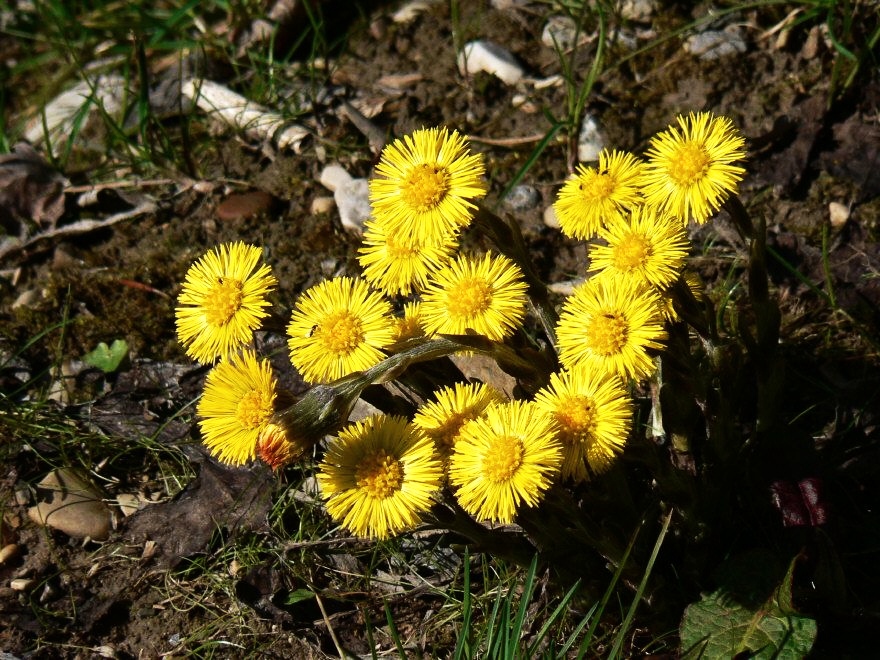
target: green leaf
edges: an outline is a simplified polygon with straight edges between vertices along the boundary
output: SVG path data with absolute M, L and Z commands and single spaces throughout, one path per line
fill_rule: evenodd
M 286 605 L 292 605 L 302 601 L 308 600 L 315 597 L 314 592 L 308 589 L 303 588 L 301 589 L 297 589 L 287 594 L 284 603 Z
M 768 566 L 771 562 L 756 563 L 758 556 L 750 555 L 747 561 L 734 561 L 725 574 L 725 585 L 686 608 L 680 629 L 682 657 L 703 659 L 730 658 L 747 651 L 754 658 L 798 659 L 804 657 L 811 649 L 817 634 L 817 625 L 815 619 L 795 613 L 790 597 L 792 577 L 797 558 L 793 560 L 775 587 L 766 574 L 762 578 L 756 566 Z M 762 601 L 754 598 L 761 592 L 770 594 Z
M 105 373 L 111 373 L 117 370 L 122 362 L 128 354 L 129 347 L 126 341 L 122 339 L 117 339 L 109 346 L 104 342 L 100 342 L 96 348 L 92 351 L 83 356 L 83 360 L 86 364 L 99 369 Z

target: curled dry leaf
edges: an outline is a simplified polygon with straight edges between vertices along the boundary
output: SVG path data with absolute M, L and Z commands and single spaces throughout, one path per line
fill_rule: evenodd
M 27 143 L 18 143 L 13 148 L 12 153 L 0 155 L 0 223 L 6 233 L 25 239 L 31 232 L 31 228 L 35 225 L 39 228 L 54 228 L 65 209 L 64 188 L 68 183 L 65 177 L 55 169 Z

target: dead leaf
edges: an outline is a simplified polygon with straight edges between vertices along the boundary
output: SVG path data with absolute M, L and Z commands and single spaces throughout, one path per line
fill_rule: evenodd
M 47 162 L 28 143 L 18 143 L 13 148 L 12 153 L 0 155 L 0 223 L 7 233 L 23 239 L 33 232 L 34 228 L 54 228 L 65 209 L 64 188 L 68 183 L 67 179 Z
M 271 505 L 272 477 L 268 469 L 261 466 L 250 468 L 235 468 L 218 464 L 212 460 L 205 460 L 199 474 L 176 499 L 141 510 L 124 521 L 125 535 L 139 544 L 154 540 L 157 545 L 155 557 L 160 567 L 169 568 L 176 566 L 183 558 L 204 551 L 214 533 L 219 529 L 228 530 L 233 536 L 241 532 L 266 530 L 267 526 L 266 518 Z

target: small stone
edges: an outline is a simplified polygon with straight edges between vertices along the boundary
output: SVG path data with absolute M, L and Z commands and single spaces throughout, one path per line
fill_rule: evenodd
M 831 226 L 836 229 L 843 227 L 846 223 L 850 215 L 850 211 L 849 207 L 841 203 L 832 201 L 828 206 Z
M 372 211 L 369 200 L 369 187 L 366 179 L 353 179 L 334 190 L 334 199 L 339 210 L 342 225 L 347 229 L 360 233 L 363 228 L 363 223 L 371 216 Z
M 458 67 L 462 75 L 473 75 L 481 71 L 494 75 L 508 85 L 516 84 L 524 75 L 523 68 L 519 65 L 513 55 L 497 44 L 483 40 L 478 40 L 467 43 L 458 57 Z
M 332 164 L 323 168 L 319 178 L 319 182 L 330 191 L 334 191 L 341 186 L 351 181 L 353 177 L 343 168 L 337 164 Z
M 541 40 L 544 45 L 555 50 L 567 51 L 574 46 L 576 37 L 579 36 L 583 40 L 584 36 L 583 31 L 579 33 L 577 25 L 574 19 L 568 16 L 560 15 L 553 15 L 548 18 L 542 32 Z
M 253 217 L 270 211 L 275 204 L 275 198 L 270 194 L 264 191 L 249 191 L 251 192 L 232 194 L 218 205 L 216 212 L 218 218 L 226 221 L 241 220 Z
M 551 228 L 557 229 L 560 227 L 557 215 L 553 206 L 552 205 L 547 207 L 544 211 L 543 216 L 543 221 L 545 225 Z
M 4 546 L 0 549 L 0 565 L 4 564 L 15 558 L 19 553 L 19 547 L 16 543 L 12 543 Z
M 570 280 L 552 283 L 547 286 L 549 290 L 554 293 L 568 296 L 572 294 L 577 287 L 584 283 L 585 279 L 580 279 Z
M 36 585 L 37 581 L 33 579 L 27 578 L 19 578 L 10 580 L 9 587 L 15 591 L 22 592 L 26 592 L 32 590 L 35 585 Z
M 624 0 L 620 6 L 620 13 L 623 18 L 639 22 L 648 22 L 656 11 L 657 5 L 657 0 Z
M 313 215 L 328 214 L 335 208 L 335 199 L 331 196 L 321 196 L 313 199 L 310 207 L 310 211 Z
M 31 307 L 42 298 L 42 289 L 34 288 L 23 291 L 12 304 L 12 309 L 25 308 Z
M 527 211 L 537 206 L 541 200 L 541 196 L 538 190 L 533 186 L 525 184 L 520 184 L 513 188 L 503 202 L 505 206 L 516 212 L 520 212 Z
M 578 160 L 581 162 L 589 162 L 596 161 L 600 152 L 605 148 L 605 139 L 600 130 L 598 123 L 595 118 L 590 115 L 585 115 L 582 122 L 578 140 Z
M 729 55 L 746 52 L 747 47 L 745 42 L 735 25 L 720 31 L 708 31 L 692 35 L 684 42 L 683 46 L 686 51 L 698 56 L 703 60 L 715 60 Z

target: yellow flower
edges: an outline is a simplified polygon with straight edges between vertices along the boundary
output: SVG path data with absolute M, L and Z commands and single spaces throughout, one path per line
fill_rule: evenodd
M 684 265 L 690 244 L 684 227 L 680 220 L 651 207 L 637 206 L 632 209 L 629 219 L 617 218 L 609 221 L 605 229 L 599 231 L 600 237 L 607 241 L 607 245 L 592 245 L 589 250 L 590 271 L 602 271 L 602 275 L 634 277 L 641 282 L 657 287 L 666 287 L 676 280 Z
M 398 294 L 406 295 L 415 290 L 420 290 L 426 285 L 428 277 L 449 261 L 457 245 L 457 236 L 448 233 L 429 240 L 421 240 L 415 236 L 408 235 L 400 229 L 390 231 L 382 223 L 367 221 L 363 237 L 363 245 L 360 249 L 358 259 L 363 271 L 363 277 L 373 286 L 391 295 Z
M 635 379 L 650 375 L 656 369 L 648 350 L 663 348 L 661 343 L 666 337 L 660 315 L 660 298 L 656 291 L 629 278 L 592 278 L 576 288 L 563 304 L 557 328 L 557 336 L 561 362 L 568 368 L 581 364 L 589 369 Z
M 209 372 L 197 410 L 200 420 L 199 424 L 205 444 L 213 455 L 221 461 L 235 465 L 243 464 L 254 458 L 258 439 L 269 424 L 273 413 L 276 394 L 276 382 L 268 361 L 258 361 L 253 351 L 245 349 L 241 354 L 220 362 Z
M 456 131 L 449 132 L 445 127 L 418 130 L 402 139 L 396 140 L 385 148 L 375 171 L 377 176 L 370 181 L 369 190 L 374 217 L 390 230 L 399 230 L 424 242 L 450 234 L 470 223 L 475 206 L 471 200 L 485 196 L 486 188 L 481 178 L 484 173 L 484 165 L 480 154 L 471 155 L 465 138 Z
M 470 329 L 493 340 L 499 340 L 511 334 L 520 325 L 525 314 L 527 286 L 523 280 L 520 269 L 513 261 L 501 255 L 487 254 L 481 259 L 462 256 L 453 261 L 435 275 L 423 292 L 421 310 L 423 326 L 427 334 L 463 334 Z
M 456 383 L 451 387 L 445 387 L 434 392 L 434 400 L 420 406 L 413 419 L 413 424 L 434 441 L 437 450 L 445 459 L 450 455 L 461 430 L 465 423 L 480 416 L 491 403 L 502 403 L 505 399 L 504 395 L 491 385 L 476 383 Z
M 562 478 L 571 478 L 577 482 L 586 480 L 590 477 L 587 467 L 595 474 L 600 474 L 608 469 L 613 461 L 623 450 L 632 422 L 632 405 L 622 382 L 618 376 L 607 377 L 604 373 L 579 367 L 551 374 L 549 385 L 535 393 L 535 405 L 554 418 L 559 429 L 558 437 L 563 447 L 564 454 L 561 472 Z
M 639 183 L 643 164 L 637 157 L 626 152 L 602 150 L 598 157 L 598 169 L 578 164 L 575 174 L 563 186 L 559 192 L 554 208 L 561 229 L 566 235 L 580 239 L 588 239 L 594 236 L 604 223 L 622 216 L 625 210 L 642 202 Z
M 370 291 L 365 281 L 346 277 L 340 277 L 324 281 L 310 288 L 297 299 L 287 331 L 291 362 L 307 382 L 330 382 L 353 372 L 368 369 L 385 357 L 380 349 L 392 340 L 391 306 L 378 292 Z
M 260 324 L 260 320 L 269 314 L 262 309 L 270 304 L 265 298 L 276 282 L 268 266 L 259 264 L 263 249 L 237 242 L 223 245 L 207 253 L 190 267 L 186 275 L 176 310 L 176 324 L 178 336 L 188 355 L 202 363 L 210 363 L 229 356 L 251 340 L 253 332 Z
M 417 337 L 423 337 L 424 333 L 421 323 L 421 303 L 417 302 L 405 303 L 402 317 L 395 317 L 393 323 L 393 330 L 392 343 L 400 342 Z
M 642 182 L 646 203 L 667 211 L 687 222 L 692 219 L 703 224 L 731 194 L 737 194 L 737 185 L 745 172 L 744 168 L 730 164 L 745 157 L 745 141 L 728 118 L 715 116 L 707 111 L 678 117 L 680 130 L 672 126 L 652 138 Z
M 317 479 L 329 514 L 356 535 L 384 539 L 410 528 L 419 523 L 420 515 L 430 507 L 432 494 L 438 489 L 442 478 L 442 466 L 434 454 L 433 443 L 400 416 L 375 415 L 364 420 L 351 424 L 340 432 L 337 438 L 331 441 L 317 475 Z
M 551 417 L 538 410 L 531 402 L 512 401 L 508 403 L 492 404 L 486 409 L 484 415 L 469 422 L 462 428 L 450 461 L 449 480 L 460 505 L 469 513 L 482 521 L 512 522 L 521 504 L 532 507 L 542 500 L 544 493 L 558 473 L 562 457 L 562 449 L 556 438 L 556 427 Z

